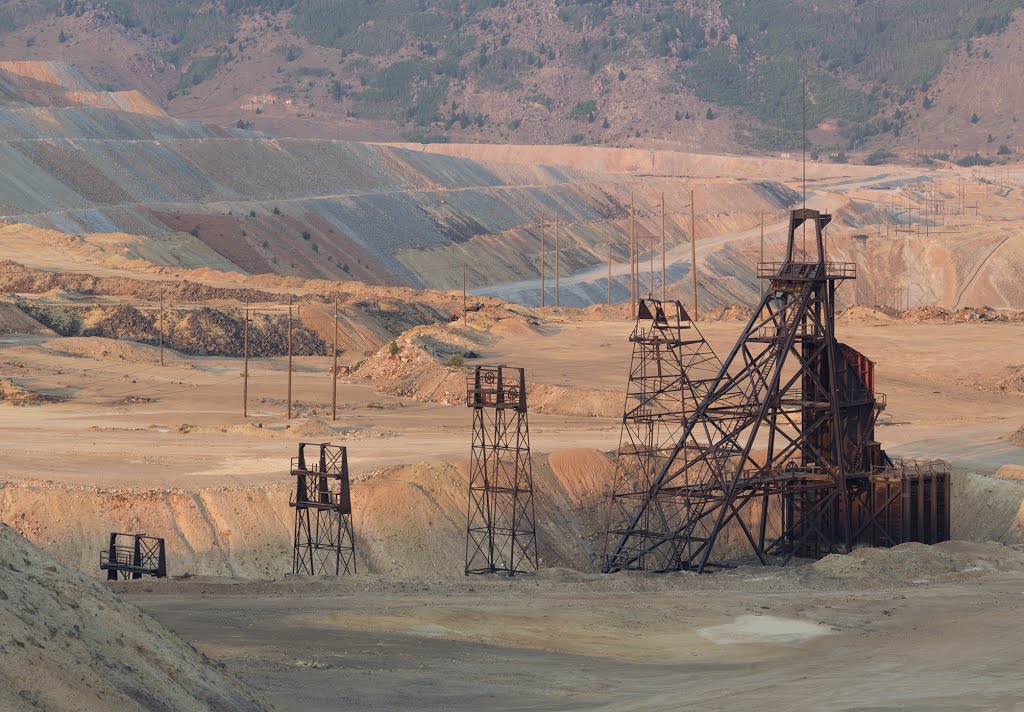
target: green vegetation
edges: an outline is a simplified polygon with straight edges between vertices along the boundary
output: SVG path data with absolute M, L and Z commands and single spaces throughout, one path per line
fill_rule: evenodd
M 953 50 L 964 47 L 972 53 L 971 38 L 1002 32 L 1024 0 L 756 0 L 718 0 L 722 21 L 709 26 L 706 15 L 669 0 L 617 3 L 606 0 L 556 0 L 557 18 L 549 36 L 563 37 L 562 44 L 529 46 L 516 28 L 524 14 L 508 12 L 508 0 L 223 0 L 212 4 L 206 0 L 0 0 L 0 31 L 13 31 L 47 17 L 95 13 L 153 37 L 167 48 L 163 56 L 184 71 L 172 95 L 209 79 L 252 41 L 242 28 L 254 20 L 269 33 L 287 28 L 312 45 L 340 50 L 339 64 L 356 89 L 334 81 L 322 89 L 335 101 L 353 101 L 353 116 L 391 118 L 411 127 L 449 128 L 482 125 L 481 118 L 451 106 L 450 88 L 460 82 L 493 91 L 513 91 L 528 83 L 523 79 L 549 63 L 571 63 L 605 79 L 627 80 L 629 67 L 652 61 L 674 82 L 665 91 L 688 89 L 712 105 L 741 108 L 749 124 L 739 128 L 741 140 L 766 149 L 800 146 L 802 79 L 807 81 L 807 125 L 837 125 L 849 151 L 884 133 L 898 136 L 910 106 L 931 107 L 930 85 Z M 282 68 L 304 56 L 297 43 L 280 46 Z M 596 108 L 581 103 L 569 111 L 574 120 L 595 121 Z M 315 67 L 298 67 L 289 77 L 327 77 L 331 72 Z M 524 101 L 553 110 L 552 98 L 535 94 Z
M 595 100 L 585 100 L 577 103 L 569 113 L 569 118 L 579 120 L 587 120 L 589 123 L 594 121 L 597 109 Z
M 538 104 L 550 111 L 553 106 L 553 99 L 545 95 L 531 95 L 526 97 L 524 101 L 528 104 Z
M 276 47 L 275 52 L 284 58 L 286 62 L 291 62 L 297 60 L 304 54 L 304 50 L 300 47 L 293 44 Z
M 400 351 L 400 349 L 396 341 L 392 341 L 389 345 L 389 354 L 392 356 L 397 356 Z
M 187 69 L 181 76 L 176 87 L 177 91 L 181 91 L 192 87 L 211 77 L 220 66 L 220 56 L 202 56 L 191 61 Z
M 448 137 L 442 134 L 428 134 L 403 132 L 401 137 L 405 140 L 414 143 L 428 144 L 435 143 L 448 143 Z
M 957 165 L 964 167 L 987 166 L 991 165 L 993 163 L 992 159 L 984 157 L 977 153 L 966 156 L 955 161 Z
M 464 363 L 464 356 L 457 354 L 451 356 L 446 360 L 445 365 L 452 368 L 459 368 L 463 367 Z
M 879 165 L 895 157 L 895 154 L 883 148 L 881 148 L 874 151 L 864 160 L 867 165 Z

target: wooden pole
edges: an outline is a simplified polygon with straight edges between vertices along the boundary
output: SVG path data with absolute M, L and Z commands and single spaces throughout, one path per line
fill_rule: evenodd
M 608 242 L 608 268 L 607 291 L 607 303 L 610 307 L 612 296 L 612 243 Z
M 243 332 L 243 352 L 244 358 L 243 381 L 243 417 L 247 418 L 248 390 L 249 341 L 248 337 L 249 327 L 249 302 L 247 298 L 245 310 L 245 320 Z
M 468 326 L 467 298 L 467 267 L 464 260 L 463 267 L 463 317 L 464 321 Z
M 545 273 L 546 269 L 545 250 L 545 218 L 543 212 L 541 214 L 541 239 L 540 262 L 540 287 L 540 305 L 541 307 L 545 306 Z
M 666 272 L 667 274 L 666 257 L 666 233 L 665 224 L 666 216 L 664 191 L 662 192 L 661 199 L 661 246 L 662 268 L 661 280 L 662 294 L 662 302 L 667 301 Z
M 336 421 L 337 401 L 338 347 L 338 316 L 338 300 L 336 296 L 335 300 L 334 321 L 333 355 L 332 368 L 332 421 Z
M 636 276 L 635 241 L 634 220 L 635 222 L 634 196 L 631 191 L 630 202 L 629 239 L 630 245 L 630 282 L 631 304 L 631 316 L 636 316 L 636 301 L 637 295 L 635 278 Z
M 287 419 L 292 419 L 292 366 L 293 362 L 292 351 L 292 336 L 293 332 L 292 319 L 292 306 L 290 297 L 288 311 L 287 353 L 288 361 L 287 388 Z
M 694 190 L 691 188 L 690 213 L 691 247 L 691 268 L 692 280 L 693 302 L 693 312 L 691 317 L 694 322 L 698 319 L 697 282 L 696 245 L 695 223 Z
M 160 358 L 160 364 L 162 368 L 165 365 L 164 358 L 164 293 L 161 289 L 160 294 L 159 332 Z
M 560 251 L 559 247 L 560 229 L 560 216 L 556 212 L 555 229 L 555 258 L 556 306 L 560 306 Z

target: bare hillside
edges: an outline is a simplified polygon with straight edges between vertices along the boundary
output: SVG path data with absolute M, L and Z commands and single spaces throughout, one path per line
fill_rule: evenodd
M 1020 68 L 1024 62 L 1024 46 L 1021 41 L 1024 30 L 1024 13 L 1018 12 L 1005 32 L 977 39 L 951 56 L 944 69 L 927 93 L 927 104 L 923 98 L 913 110 L 908 130 L 900 143 L 905 149 L 919 152 L 948 153 L 954 158 L 978 152 L 989 156 L 998 155 L 1000 151 L 1018 153 L 1024 150 L 1024 86 L 1021 79 Z
M 0 661 L 0 705 L 6 710 L 40 709 L 64 712 L 171 709 L 185 711 L 255 712 L 271 709 L 256 694 L 164 627 L 83 574 L 57 563 L 5 524 L 0 524 L 0 557 L 5 563 L 0 569 L 0 627 L 4 631 Z

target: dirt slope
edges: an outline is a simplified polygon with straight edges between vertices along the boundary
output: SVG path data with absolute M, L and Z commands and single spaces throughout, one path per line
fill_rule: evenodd
M 9 710 L 41 709 L 56 712 L 102 712 L 110 709 L 251 712 L 269 709 L 251 690 L 216 667 L 211 661 L 144 613 L 84 575 L 59 564 L 4 524 L 0 526 L 0 630 L 0 709 Z
M 97 556 L 110 531 L 144 531 L 167 538 L 169 575 L 206 575 L 264 579 L 281 577 L 291 569 L 293 511 L 288 505 L 290 486 L 174 489 L 101 488 L 43 483 L 0 483 L 0 517 L 65 564 L 98 576 Z M 388 468 L 357 478 L 352 488 L 359 570 L 403 577 L 460 575 L 464 554 L 467 462 L 419 464 Z M 611 482 L 613 463 L 606 455 L 589 450 L 574 450 L 533 458 L 540 549 L 545 565 L 591 569 L 590 555 L 600 548 L 604 497 Z
M 14 304 L 0 301 L 0 335 L 40 333 L 52 333 L 49 329 L 28 315 Z

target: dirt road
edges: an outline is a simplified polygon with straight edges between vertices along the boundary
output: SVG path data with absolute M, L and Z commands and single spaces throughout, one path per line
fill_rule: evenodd
M 808 205 L 824 212 L 834 212 L 850 202 L 849 191 L 870 189 L 874 185 L 909 182 L 926 178 L 926 174 L 901 176 L 895 179 L 890 175 L 882 174 L 874 177 L 852 180 L 824 182 L 820 187 L 812 183 L 807 190 Z M 761 230 L 759 226 L 707 237 L 698 237 L 696 248 L 698 264 L 703 263 L 710 256 L 732 245 L 752 244 L 760 238 Z M 562 304 L 578 306 L 593 302 L 580 291 L 575 299 L 573 295 L 581 288 L 598 284 L 607 284 L 608 270 L 604 264 L 595 268 L 562 277 L 560 281 L 563 294 Z M 485 288 L 472 290 L 474 294 L 497 297 L 523 304 L 535 304 L 539 298 L 540 278 L 493 285 Z M 688 240 L 665 251 L 666 267 L 674 281 L 688 278 L 691 259 L 691 248 Z M 764 228 L 765 242 L 768 246 L 784 244 L 787 236 L 788 219 L 772 221 L 769 215 Z M 611 265 L 612 282 L 628 281 L 630 272 L 629 264 L 617 262 Z M 646 275 L 642 259 L 640 281 L 645 284 Z M 801 184 L 795 183 L 788 186 L 796 190 L 802 190 Z M 657 260 L 656 272 L 660 270 L 660 253 Z M 655 279 L 655 285 L 660 285 L 660 276 Z M 554 283 L 549 275 L 548 288 Z

